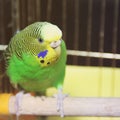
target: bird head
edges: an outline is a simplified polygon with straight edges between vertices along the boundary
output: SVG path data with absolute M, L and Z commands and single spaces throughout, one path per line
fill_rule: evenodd
M 24 30 L 27 36 L 32 37 L 31 42 L 29 42 L 29 43 L 34 50 L 34 54 L 36 55 L 36 59 L 40 62 L 41 66 L 47 66 L 53 64 L 57 62 L 61 54 L 61 50 L 62 36 L 62 32 L 57 26 L 47 22 L 38 22 L 34 23 L 26 28 Z

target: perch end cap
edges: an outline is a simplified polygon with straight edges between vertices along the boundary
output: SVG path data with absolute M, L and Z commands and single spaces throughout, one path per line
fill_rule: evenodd
M 5 93 L 6 94 L 0 94 L 0 114 L 4 115 L 9 114 L 9 100 L 12 95 L 13 94 L 9 94 Z

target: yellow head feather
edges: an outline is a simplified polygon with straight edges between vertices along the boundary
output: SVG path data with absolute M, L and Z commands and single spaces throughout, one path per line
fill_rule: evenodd
M 51 42 L 54 41 L 60 40 L 62 36 L 62 31 L 55 25 L 48 23 L 46 25 L 42 26 L 41 30 L 42 28 L 41 33 L 41 37 L 43 40 Z

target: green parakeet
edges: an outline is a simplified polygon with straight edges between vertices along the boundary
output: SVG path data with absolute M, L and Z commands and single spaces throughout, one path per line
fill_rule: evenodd
M 11 83 L 15 85 L 15 86 L 19 86 L 26 91 L 29 91 L 38 92 L 42 94 L 45 93 L 46 89 L 53 86 L 57 88 L 58 89 L 62 87 L 63 82 L 65 74 L 66 56 L 66 47 L 64 42 L 62 39 L 62 32 L 57 26 L 47 22 L 35 22 L 19 32 L 13 36 L 6 50 L 4 55 L 5 55 L 7 74 L 9 76 Z

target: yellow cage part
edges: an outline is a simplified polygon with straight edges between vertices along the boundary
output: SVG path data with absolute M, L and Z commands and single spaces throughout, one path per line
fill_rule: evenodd
M 74 66 L 67 66 L 66 71 L 66 73 L 64 85 L 64 93 L 68 93 L 70 96 L 87 97 L 120 97 L 120 69 L 118 68 L 99 67 L 92 67 Z M 12 94 L 1 94 L 0 97 L 0 114 L 9 114 L 9 109 L 8 107 L 9 103 L 9 99 L 11 95 Z M 120 118 L 104 117 L 66 117 L 65 120 L 120 120 Z M 64 118 L 56 117 L 48 117 L 48 119 L 46 120 L 60 120 Z M 48 93 L 49 95 L 49 90 Z M 51 90 L 50 93 L 51 95 Z
M 99 67 L 77 66 L 70 66 L 68 65 L 66 69 L 66 73 L 64 85 L 64 93 L 68 93 L 71 96 L 88 97 L 120 97 L 120 69 L 118 68 L 103 67 Z M 120 120 L 120 117 L 67 117 L 63 119 L 66 120 Z M 63 120 L 62 118 L 58 117 L 49 117 L 48 120 Z

